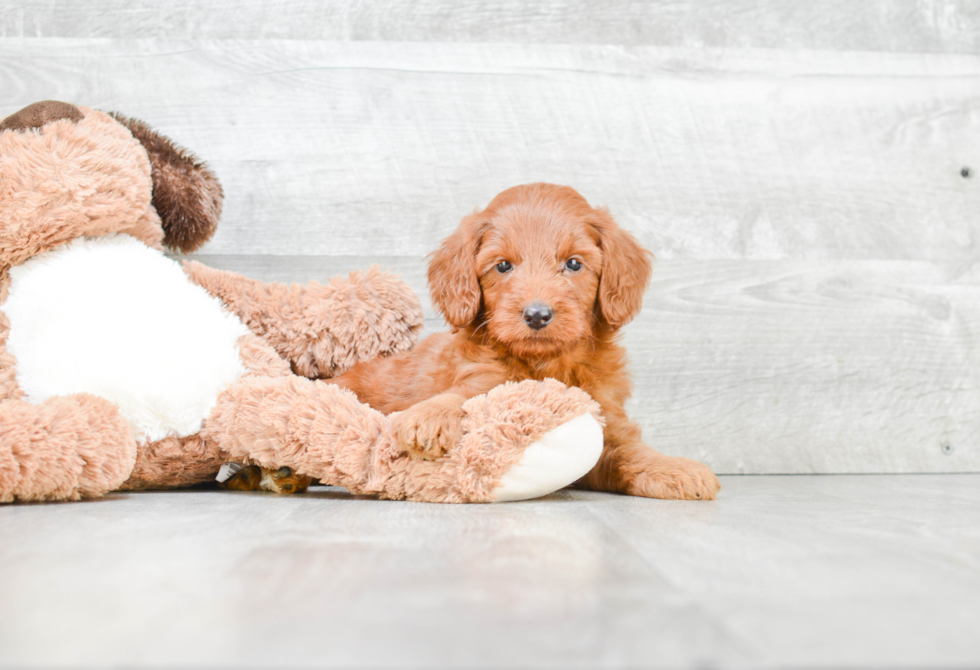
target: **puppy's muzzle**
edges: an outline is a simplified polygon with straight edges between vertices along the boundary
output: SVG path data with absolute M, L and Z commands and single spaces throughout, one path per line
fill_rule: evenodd
M 523 318 L 529 327 L 535 330 L 540 330 L 549 324 L 552 320 L 554 315 L 551 307 L 537 302 L 525 307 L 523 311 Z

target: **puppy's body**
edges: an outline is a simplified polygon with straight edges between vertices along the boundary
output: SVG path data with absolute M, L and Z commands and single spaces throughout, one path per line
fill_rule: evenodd
M 713 499 L 721 485 L 707 467 L 692 460 L 661 455 L 642 442 L 639 428 L 625 415 L 624 404 L 631 391 L 624 350 L 617 342 L 618 330 L 638 312 L 650 273 L 650 256 L 632 236 L 618 228 L 605 211 L 592 209 L 574 189 L 546 184 L 533 184 L 505 190 L 483 211 L 467 217 L 456 232 L 445 240 L 430 262 L 429 280 L 433 301 L 456 331 L 430 336 L 411 352 L 359 364 L 333 382 L 352 390 L 362 401 L 385 413 L 402 412 L 394 420 L 395 436 L 412 455 L 435 459 L 459 439 L 462 402 L 507 381 L 553 378 L 586 391 L 601 405 L 606 422 L 604 450 L 599 462 L 578 486 L 651 497 Z

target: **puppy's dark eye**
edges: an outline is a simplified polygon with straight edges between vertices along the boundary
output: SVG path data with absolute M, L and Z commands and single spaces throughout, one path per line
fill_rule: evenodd
M 505 273 L 510 272 L 513 268 L 511 263 L 505 260 L 500 262 L 496 265 L 496 270 L 500 273 Z
M 580 271 L 582 269 L 583 265 L 581 261 L 575 258 L 567 259 L 565 266 L 569 271 L 576 272 Z

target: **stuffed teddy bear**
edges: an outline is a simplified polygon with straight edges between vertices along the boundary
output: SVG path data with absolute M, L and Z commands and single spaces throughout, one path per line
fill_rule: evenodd
M 100 496 L 109 491 L 186 486 L 212 479 L 224 462 L 248 463 L 273 473 L 271 488 L 278 491 L 274 479 L 294 474 L 384 498 L 436 502 L 487 502 L 535 498 L 572 483 L 591 469 L 602 450 L 602 421 L 597 405 L 583 391 L 551 381 L 506 384 L 467 402 L 462 441 L 438 460 L 415 460 L 392 439 L 391 419 L 359 402 L 353 394 L 316 377 L 336 376 L 358 361 L 411 348 L 423 324 L 418 298 L 403 282 L 376 269 L 321 284 L 291 285 L 261 282 L 194 262 L 176 263 L 163 250 L 191 252 L 208 240 L 217 226 L 223 195 L 217 179 L 199 160 L 135 119 L 49 100 L 29 106 L 0 122 L 0 502 L 70 500 Z

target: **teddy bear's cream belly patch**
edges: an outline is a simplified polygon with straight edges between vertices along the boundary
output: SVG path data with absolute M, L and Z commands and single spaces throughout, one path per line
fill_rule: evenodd
M 236 343 L 248 330 L 237 317 L 224 311 L 220 302 L 187 278 L 178 264 L 128 235 L 78 239 L 11 269 L 8 300 L 0 307 L 11 321 L 7 347 L 17 360 L 17 381 L 28 402 L 40 403 L 49 397 L 84 392 L 104 397 L 119 405 L 138 441 L 155 441 L 171 435 L 184 436 L 197 433 L 221 390 L 245 373 Z

